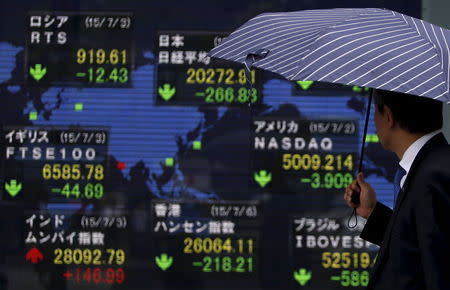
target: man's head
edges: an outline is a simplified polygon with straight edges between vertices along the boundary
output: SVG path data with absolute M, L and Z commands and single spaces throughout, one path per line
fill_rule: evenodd
M 393 142 L 399 142 L 398 138 L 400 138 L 406 134 L 417 136 L 423 135 L 441 129 L 443 124 L 442 111 L 442 102 L 427 98 L 395 92 L 380 90 L 374 90 L 375 108 L 375 123 L 380 141 L 384 148 L 393 151 Z

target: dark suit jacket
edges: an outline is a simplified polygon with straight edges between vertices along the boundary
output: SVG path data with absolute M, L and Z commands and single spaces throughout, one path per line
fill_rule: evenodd
M 438 134 L 427 142 L 415 158 L 398 198 L 394 211 L 379 202 L 369 217 L 360 237 L 381 246 L 378 255 L 371 277 L 368 289 L 385 290 L 450 290 L 450 151 L 450 147 L 442 134 Z

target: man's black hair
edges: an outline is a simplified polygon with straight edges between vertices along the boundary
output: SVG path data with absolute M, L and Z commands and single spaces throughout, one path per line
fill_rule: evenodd
M 375 103 L 378 109 L 382 113 L 384 110 L 383 104 L 391 109 L 394 120 L 398 122 L 401 128 L 413 134 L 419 133 L 426 134 L 441 129 L 443 124 L 442 107 L 442 103 L 443 102 L 428 98 L 396 92 L 381 90 L 378 89 L 374 91 Z

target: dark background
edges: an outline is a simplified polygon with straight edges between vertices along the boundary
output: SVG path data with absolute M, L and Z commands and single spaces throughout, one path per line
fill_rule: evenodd
M 415 17 L 420 18 L 420 1 L 371 1 L 367 0 L 325 1 L 312 0 L 296 1 L 281 0 L 277 1 L 245 0 L 211 1 L 202 0 L 178 1 L 141 0 L 127 1 L 108 0 L 102 1 L 85 0 L 35 1 L 0 1 L 0 42 L 7 42 L 16 46 L 24 46 L 28 11 L 42 10 L 47 11 L 57 10 L 78 11 L 129 11 L 133 13 L 135 22 L 134 27 L 135 62 L 136 68 L 149 62 L 143 58 L 143 51 L 154 51 L 156 30 L 233 30 L 251 18 L 263 12 L 291 11 L 308 9 L 378 7 L 388 8 Z M 266 265 L 260 272 L 258 286 L 262 289 L 276 289 L 287 288 L 292 275 L 289 270 L 288 255 L 286 250 L 289 228 L 287 213 L 297 211 L 318 210 L 325 205 L 317 204 L 313 207 L 305 203 L 299 205 L 294 196 L 283 196 L 272 199 L 271 203 L 266 205 L 264 213 L 266 221 L 264 227 L 270 230 L 270 234 L 262 237 L 261 245 L 263 253 L 261 261 Z M 23 221 L 29 208 L 10 204 L 0 204 L 0 290 L 9 289 L 17 289 L 11 278 L 2 274 L 9 270 L 11 258 L 5 258 L 12 253 L 19 259 L 23 260 Z M 28 88 L 22 87 L 22 98 L 14 99 L 14 104 L 10 101 L 1 102 L 1 98 L 7 95 L 5 87 L 0 89 L 0 126 L 9 125 L 25 125 L 30 123 L 22 111 L 24 104 L 30 99 L 36 98 L 49 88 L 43 87 Z M 144 196 L 149 194 L 142 179 L 146 174 L 142 164 L 137 164 L 131 173 L 131 182 L 127 186 L 132 191 L 139 191 Z M 181 277 L 168 275 L 164 278 L 167 288 L 184 287 L 188 289 L 198 289 L 203 287 L 190 279 L 189 274 Z M 152 279 L 158 279 L 162 277 L 149 277 L 143 268 L 134 278 L 132 289 L 149 289 L 153 287 Z M 121 239 L 133 240 L 132 245 L 147 251 L 150 246 L 148 240 L 152 236 L 128 233 L 128 237 L 122 233 Z M 15 70 L 9 84 L 21 84 L 20 77 L 23 71 L 22 64 L 23 54 L 19 52 Z M 35 289 L 64 289 L 64 285 L 48 283 L 36 284 Z M 129 204 L 149 203 L 150 199 L 135 197 Z M 224 152 L 211 150 L 210 154 L 220 155 Z M 218 284 L 215 290 L 226 286 L 227 280 L 222 284 Z M 40 194 L 39 184 L 36 186 L 36 195 Z M 224 132 L 219 130 L 215 133 L 219 136 Z M 221 180 L 217 184 L 228 183 Z M 23 279 L 31 278 L 24 274 Z M 9 279 L 9 288 L 5 286 Z M 280 115 L 287 112 L 280 110 Z M 115 182 L 120 182 L 119 177 Z M 97 289 L 93 285 L 91 289 Z M 113 171 L 111 177 L 115 176 Z

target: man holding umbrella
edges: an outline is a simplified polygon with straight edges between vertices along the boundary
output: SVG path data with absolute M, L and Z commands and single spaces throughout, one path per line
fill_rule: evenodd
M 368 219 L 361 237 L 381 246 L 368 289 L 390 290 L 445 290 L 450 289 L 450 278 L 446 278 L 447 258 L 450 254 L 450 148 L 440 130 L 442 126 L 442 103 L 450 103 L 450 30 L 426 22 L 391 10 L 376 8 L 340 8 L 333 9 L 264 13 L 252 18 L 236 30 L 219 45 L 209 52 L 209 56 L 243 64 L 247 69 L 258 68 L 278 74 L 292 81 L 304 80 L 317 81 L 372 88 L 375 94 L 376 104 L 375 120 L 378 134 L 384 148 L 397 154 L 400 160 L 400 167 L 396 175 L 395 206 L 393 210 L 377 202 L 375 192 L 360 172 L 356 181 L 345 190 L 344 198 L 356 213 Z M 366 112 L 365 135 L 370 112 L 371 94 Z M 362 166 L 365 137 L 361 147 L 360 170 Z M 360 192 L 359 199 L 351 199 L 355 192 Z
M 345 191 L 344 198 L 349 206 L 356 209 L 357 214 L 368 219 L 360 237 L 381 246 L 368 289 L 409 289 L 450 289 L 450 279 L 447 274 L 450 245 L 450 147 L 440 130 L 442 126 L 442 103 L 431 99 L 380 90 L 375 90 L 375 124 L 380 141 L 384 148 L 395 153 L 400 160 L 399 167 L 395 177 L 394 211 L 376 200 L 376 194 L 371 186 L 365 182 L 363 174 L 359 173 L 357 178 Z M 354 191 L 360 192 L 360 203 L 353 203 L 351 197 Z

